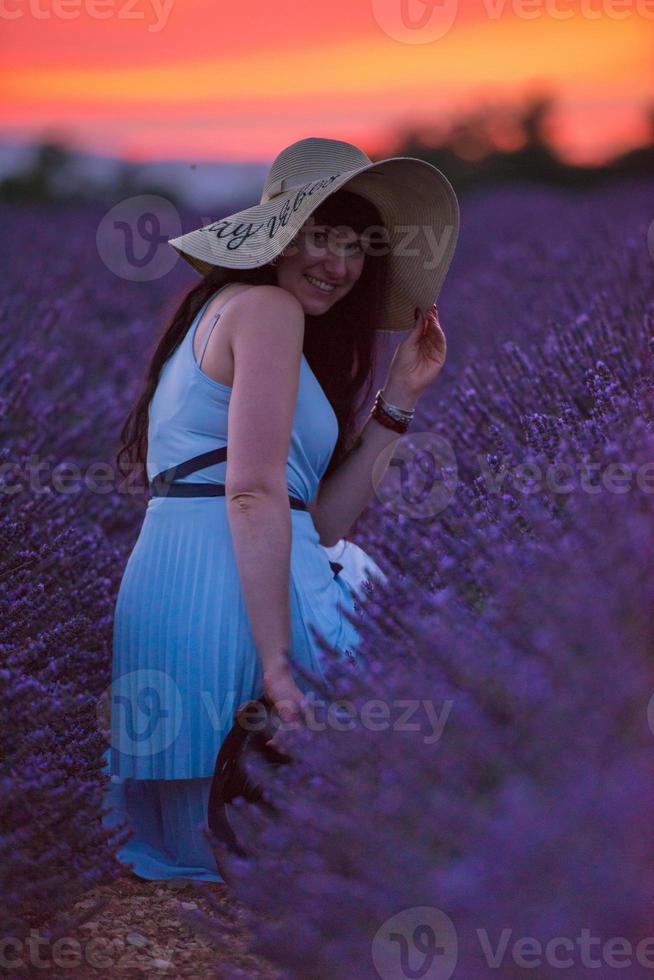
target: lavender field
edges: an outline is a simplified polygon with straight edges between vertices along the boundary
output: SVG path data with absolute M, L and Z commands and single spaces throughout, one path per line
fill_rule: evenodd
M 361 614 L 363 671 L 345 667 L 326 651 L 333 688 L 352 708 L 349 730 L 328 727 L 318 740 L 290 732 L 300 759 L 267 788 L 284 818 L 277 826 L 244 809 L 240 823 L 257 858 L 233 864 L 234 888 L 250 911 L 257 949 L 289 980 L 428 978 L 651 976 L 654 970 L 654 612 L 654 235 L 654 185 L 631 183 L 609 185 L 584 195 L 530 185 L 484 190 L 463 199 L 460 245 L 438 305 L 448 344 L 448 362 L 433 389 L 420 403 L 403 453 L 351 535 L 384 569 L 390 582 L 371 591 Z M 122 839 L 102 827 L 101 697 L 109 685 L 113 605 L 125 562 L 140 527 L 145 500 L 127 489 L 113 464 L 119 429 L 137 392 L 157 335 L 195 275 L 181 259 L 169 274 L 153 281 L 131 282 L 113 275 L 97 255 L 96 231 L 104 209 L 39 206 L 2 210 L 8 248 L 0 255 L 2 488 L 0 605 L 2 610 L 0 836 L 3 935 L 18 938 L 68 912 L 84 892 L 121 874 L 114 851 Z M 454 463 L 441 480 L 438 459 Z M 224 980 L 248 975 L 225 967 Z

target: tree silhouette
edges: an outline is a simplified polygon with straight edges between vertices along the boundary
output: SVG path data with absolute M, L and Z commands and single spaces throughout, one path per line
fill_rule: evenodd
M 20 201 L 24 200 L 45 201 L 62 196 L 61 189 L 66 184 L 66 177 L 74 158 L 73 152 L 65 145 L 57 141 L 46 141 L 36 146 L 32 165 L 25 172 L 6 177 L 0 184 L 0 198 L 6 201 Z

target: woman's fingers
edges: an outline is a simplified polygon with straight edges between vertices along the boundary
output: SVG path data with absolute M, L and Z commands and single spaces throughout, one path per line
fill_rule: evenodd
M 426 329 L 426 325 L 433 323 L 439 323 L 439 316 L 436 304 L 433 304 L 431 308 L 426 311 L 419 307 L 415 308 L 416 321 L 422 324 L 424 329 Z

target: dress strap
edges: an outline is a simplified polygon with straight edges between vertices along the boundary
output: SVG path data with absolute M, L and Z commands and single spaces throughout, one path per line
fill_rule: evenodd
M 203 358 L 209 341 L 211 337 L 214 328 L 217 322 L 221 315 L 222 311 L 217 313 L 204 341 L 198 363 L 198 366 L 201 367 Z
M 158 487 L 164 484 L 169 484 L 177 478 L 181 478 L 190 474 L 209 465 L 225 461 L 227 457 L 227 446 L 222 447 L 200 454 L 170 468 L 159 473 L 153 478 L 152 483 Z
M 176 478 L 184 477 L 209 465 L 225 461 L 227 457 L 227 446 L 222 447 L 200 454 L 157 474 L 149 484 L 149 488 L 153 496 L 191 497 L 212 496 L 225 496 L 225 485 L 219 484 L 175 483 Z M 289 494 L 289 503 L 291 508 L 304 511 L 308 509 L 304 501 Z M 344 566 L 331 560 L 329 562 L 335 578 Z

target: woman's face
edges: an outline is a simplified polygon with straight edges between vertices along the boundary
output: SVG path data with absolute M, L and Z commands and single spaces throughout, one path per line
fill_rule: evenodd
M 365 258 L 365 238 L 344 224 L 334 229 L 328 225 L 316 223 L 312 214 L 280 257 L 276 268 L 278 285 L 295 295 L 300 302 L 306 314 L 317 316 L 327 311 L 348 293 L 361 275 Z

